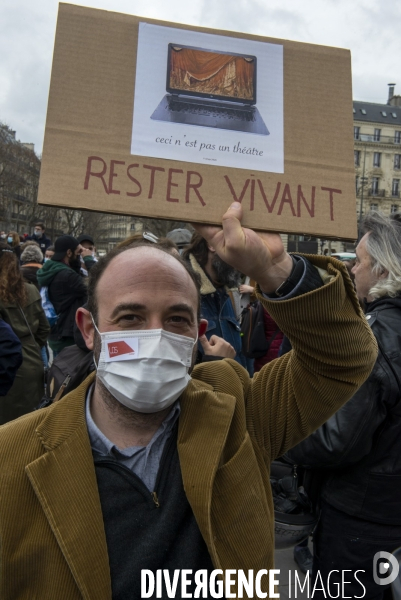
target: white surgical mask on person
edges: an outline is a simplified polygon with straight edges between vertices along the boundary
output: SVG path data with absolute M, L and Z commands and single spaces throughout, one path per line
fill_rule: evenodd
M 189 337 L 169 332 L 162 329 L 100 332 L 91 318 L 101 339 L 101 350 L 97 367 L 97 376 L 110 393 L 121 403 L 131 409 L 143 413 L 151 413 L 158 412 L 171 405 L 177 400 L 186 387 L 191 378 L 188 372 L 192 363 L 193 349 L 198 340 Z

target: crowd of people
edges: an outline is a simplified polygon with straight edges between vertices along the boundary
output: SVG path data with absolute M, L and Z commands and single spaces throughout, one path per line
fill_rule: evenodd
M 141 597 L 141 570 L 212 569 L 273 569 L 274 535 L 274 499 L 269 477 L 271 461 L 278 460 L 312 473 L 319 487 L 311 509 L 319 516 L 311 554 L 306 541 L 294 550 L 301 569 L 340 582 L 342 570 L 358 571 L 368 599 L 384 599 L 389 586 L 375 581 L 373 559 L 378 551 L 392 552 L 401 545 L 401 514 L 397 507 L 401 491 L 401 216 L 373 214 L 366 219 L 353 266 L 325 256 L 288 255 L 278 234 L 259 235 L 241 226 L 242 208 L 235 202 L 224 216 L 222 227 L 196 225 L 193 235 L 188 229 L 174 230 L 162 239 L 147 231 L 129 237 L 104 256 L 98 258 L 92 234 L 62 235 L 52 244 L 42 223 L 36 223 L 31 238 L 22 241 L 15 232 L 0 232 L 0 426 L 0 555 L 0 597 L 9 600 L 17 598 L 69 599 L 85 597 L 124 599 Z M 251 302 L 260 305 L 267 352 L 254 358 L 245 348 L 240 317 Z M 348 597 L 360 593 L 360 587 L 348 585 Z M 325 598 L 327 593 L 317 591 L 314 598 Z M 269 590 L 268 575 L 261 588 Z

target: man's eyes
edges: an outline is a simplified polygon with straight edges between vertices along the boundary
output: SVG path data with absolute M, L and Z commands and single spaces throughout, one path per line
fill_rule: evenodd
M 175 323 L 188 323 L 190 322 L 189 318 L 182 316 L 178 315 L 174 315 L 174 316 L 169 317 L 169 320 Z
M 191 322 L 190 318 L 180 315 L 168 316 L 167 321 L 169 321 L 178 324 L 190 324 Z M 136 314 L 126 314 L 119 317 L 119 321 L 124 321 L 133 322 L 146 320 L 146 318 Z
M 118 319 L 121 321 L 129 321 L 131 322 L 137 320 L 135 319 L 140 319 L 139 315 L 131 314 L 125 314 L 127 315 L 123 315 Z

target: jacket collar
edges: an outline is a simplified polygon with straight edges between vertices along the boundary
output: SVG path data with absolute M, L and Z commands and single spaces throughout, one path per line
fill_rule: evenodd
M 85 400 L 88 389 L 96 376 L 93 372 L 78 388 L 50 408 L 36 430 L 46 453 L 25 467 L 27 474 L 53 532 L 85 600 L 111 600 L 111 587 L 106 540 L 93 460 L 85 417 Z M 192 378 L 181 397 L 181 408 L 177 443 L 185 491 L 214 564 L 219 565 L 211 528 L 211 506 L 213 481 L 222 456 L 236 404 L 235 396 L 214 392 L 212 386 Z
M 43 267 L 43 264 L 31 262 L 29 262 L 21 265 L 21 268 L 28 267 L 37 267 L 39 269 Z
M 87 390 L 95 377 L 92 373 L 79 388 L 51 407 L 35 431 L 47 452 L 25 467 L 32 486 L 82 595 L 85 600 L 111 600 L 111 587 L 106 540 L 93 460 L 86 424 L 84 407 Z
M 193 269 L 200 277 L 201 283 L 201 287 L 200 291 L 201 295 L 211 294 L 216 292 L 216 289 L 198 262 L 193 254 L 190 254 L 189 257 L 190 262 Z
M 181 397 L 181 414 L 179 419 L 178 442 L 178 450 L 184 487 L 187 498 L 191 506 L 201 533 L 206 543 L 214 565 L 219 569 L 220 563 L 218 558 L 212 533 L 211 516 L 212 489 L 216 472 L 219 467 L 232 419 L 234 414 L 236 403 L 235 397 L 228 394 L 214 392 L 212 386 L 198 380 L 192 379 Z
M 200 291 L 201 295 L 204 295 L 214 293 L 217 291 L 216 289 L 192 253 L 189 257 L 190 262 L 193 269 L 200 277 L 201 281 L 201 286 Z M 229 288 L 228 286 L 224 286 L 227 292 L 234 291 L 238 291 L 238 287 Z
M 376 299 L 369 303 L 365 303 L 365 314 L 369 313 L 375 310 L 380 310 L 390 308 L 401 308 L 401 293 L 393 298 L 388 296 L 384 296 Z

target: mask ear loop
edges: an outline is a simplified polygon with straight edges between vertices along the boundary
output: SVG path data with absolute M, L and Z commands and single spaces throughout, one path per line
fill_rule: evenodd
M 100 332 L 97 327 L 92 314 L 91 312 L 90 314 L 93 325 L 95 328 L 98 334 L 101 335 Z
M 91 312 L 90 314 L 93 325 L 95 329 L 99 335 L 100 336 L 101 336 L 100 332 L 97 327 L 93 318 L 93 316 Z M 98 364 L 96 364 L 95 356 L 93 351 L 93 361 L 97 371 L 98 369 Z

